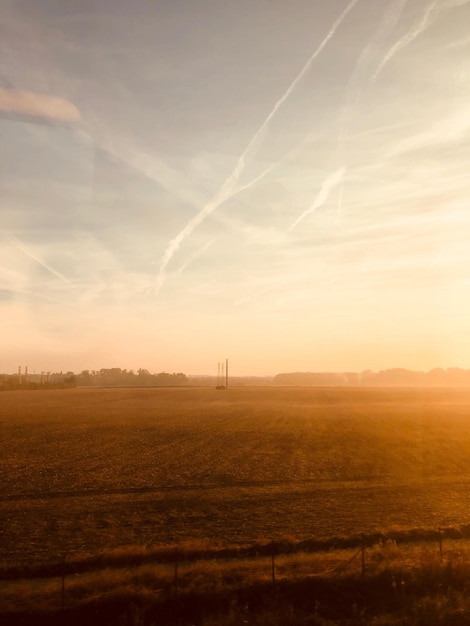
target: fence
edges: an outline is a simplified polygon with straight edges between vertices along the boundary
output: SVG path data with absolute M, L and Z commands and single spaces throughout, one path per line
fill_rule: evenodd
M 49 585 L 57 579 L 56 591 L 57 605 L 63 609 L 66 605 L 68 596 L 79 583 L 86 584 L 87 576 L 108 576 L 113 585 L 109 571 L 125 571 L 129 577 L 140 568 L 159 568 L 153 579 L 156 587 L 168 597 L 178 598 L 179 594 L 187 589 L 189 579 L 202 576 L 209 586 L 212 578 L 219 581 L 233 579 L 243 585 L 244 578 L 252 576 L 275 585 L 282 579 L 294 577 L 333 579 L 345 575 L 356 576 L 366 584 L 369 572 L 376 571 L 379 563 L 384 562 L 392 556 L 395 564 L 405 564 L 403 553 L 405 546 L 415 546 L 415 551 L 411 556 L 416 562 L 418 546 L 425 547 L 429 559 L 430 554 L 438 564 L 449 563 L 458 554 L 462 557 L 462 550 L 446 551 L 446 544 L 455 546 L 459 541 L 469 541 L 470 527 L 398 531 L 385 534 L 360 535 L 347 538 L 333 538 L 327 541 L 312 540 L 299 542 L 277 541 L 246 547 L 239 547 L 214 550 L 190 549 L 179 546 L 172 548 L 136 551 L 123 554 L 104 554 L 92 559 L 68 560 L 64 556 L 57 562 L 38 566 L 6 567 L 0 570 L 0 579 L 35 583 L 36 590 L 41 579 Z M 470 544 L 467 557 L 470 564 Z M 406 557 L 410 562 L 410 553 Z

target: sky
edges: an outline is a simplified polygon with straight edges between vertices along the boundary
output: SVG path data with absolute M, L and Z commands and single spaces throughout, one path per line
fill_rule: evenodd
M 0 371 L 76 371 L 114 367 L 216 375 L 218 362 L 228 358 L 233 375 L 272 375 L 288 371 L 357 371 L 403 367 L 422 371 L 438 367 L 470 367 L 470 0 L 156 0 L 112 1 L 0 0 L 0 314 L 2 333 Z

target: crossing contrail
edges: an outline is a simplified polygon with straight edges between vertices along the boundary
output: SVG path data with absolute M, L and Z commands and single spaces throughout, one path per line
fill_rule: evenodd
M 291 231 L 308 215 L 313 212 L 324 204 L 333 188 L 337 186 L 343 179 L 346 170 L 342 168 L 335 171 L 328 177 L 324 181 L 312 205 L 297 218 L 290 227 L 288 231 Z
M 347 162 L 344 136 L 353 117 L 354 111 L 360 101 L 364 87 L 365 78 L 374 62 L 375 57 L 374 53 L 378 48 L 381 42 L 384 41 L 395 28 L 403 12 L 408 0 L 396 0 L 391 3 L 374 35 L 363 49 L 356 63 L 350 78 L 347 92 L 346 101 L 339 119 L 338 128 L 337 151 L 337 162 L 343 164 Z M 336 212 L 338 222 L 341 217 L 344 192 L 344 178 L 343 176 L 339 192 Z
M 360 0 L 351 0 L 332 26 L 330 30 L 320 44 L 315 50 L 279 100 L 275 104 L 270 112 L 251 139 L 243 152 L 240 156 L 233 171 L 222 185 L 214 197 L 192 218 L 188 221 L 186 225 L 168 245 L 162 257 L 154 289 L 157 294 L 164 283 L 166 268 L 184 240 L 191 235 L 195 228 L 232 196 L 242 173 L 245 168 L 245 160 L 262 134 L 267 128 L 279 109 L 290 96 L 298 84 L 309 70 L 312 64 L 335 34 L 338 28 L 346 17 Z
M 433 0 L 428 6 L 423 15 L 420 21 L 389 49 L 385 56 L 382 60 L 372 78 L 372 82 L 375 82 L 385 67 L 390 61 L 401 49 L 405 47 L 418 37 L 429 25 L 435 9 L 438 4 L 439 0 Z
M 213 244 L 214 240 L 210 240 L 203 246 L 198 250 L 188 259 L 185 262 L 178 270 L 177 273 L 180 274 L 195 261 L 201 256 L 202 256 L 207 249 Z
M 276 168 L 300 152 L 302 146 L 312 139 L 317 134 L 316 131 L 308 134 L 300 143 L 296 145 L 280 158 L 268 166 L 259 174 L 253 179 L 235 188 L 232 195 L 233 197 L 255 185 L 272 172 Z
M 370 66 L 373 65 L 375 56 L 374 53 L 380 45 L 396 27 L 402 15 L 408 0 L 394 0 L 385 14 L 378 28 L 372 38 L 363 49 L 358 59 L 350 78 L 346 109 L 347 111 L 349 105 L 357 105 L 361 95 L 362 88 L 360 85 L 356 90 L 356 98 L 352 97 L 353 86 L 364 74 L 368 72 Z
M 378 77 L 390 60 L 398 53 L 401 48 L 405 47 L 420 35 L 428 26 L 433 16 L 438 14 L 443 11 L 460 7 L 468 4 L 470 0 L 449 0 L 444 3 L 439 0 L 433 0 L 428 6 L 421 19 L 415 27 L 407 33 L 397 42 L 391 47 L 379 65 L 372 78 L 372 82 L 375 82 Z
M 374 62 L 374 53 L 378 48 L 381 42 L 385 40 L 394 29 L 398 22 L 408 1 L 409 0 L 396 0 L 391 3 L 374 35 L 363 49 L 358 59 L 350 76 L 346 98 L 339 120 L 338 127 L 338 145 L 337 149 L 339 162 L 344 162 L 344 142 L 343 140 L 347 127 L 351 120 L 354 108 L 358 105 L 361 98 L 364 87 L 365 78 Z

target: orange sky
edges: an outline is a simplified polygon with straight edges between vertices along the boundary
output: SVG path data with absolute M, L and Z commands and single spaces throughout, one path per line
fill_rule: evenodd
M 271 1 L 147 3 L 101 2 L 62 5 L 45 0 L 7 4 L 0 27 L 1 68 L 0 75 L 0 303 L 3 334 L 0 370 L 75 370 L 119 367 L 215 374 L 219 360 L 229 357 L 233 374 L 269 375 L 284 371 L 355 371 L 401 367 L 424 370 L 453 366 L 470 368 L 470 210 L 470 53 L 470 2 L 463 0 L 427 1 L 294 1 L 287 12 L 283 3 Z

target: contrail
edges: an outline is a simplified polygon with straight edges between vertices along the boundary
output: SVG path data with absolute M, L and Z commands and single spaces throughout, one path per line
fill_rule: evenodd
M 300 152 L 301 147 L 310 141 L 317 133 L 316 131 L 310 133 L 298 144 L 292 148 L 279 159 L 272 163 L 253 179 L 235 188 L 232 195 L 233 197 L 255 185 L 277 167 Z
M 370 66 L 374 60 L 374 52 L 378 46 L 395 28 L 402 15 L 408 0 L 394 0 L 391 4 L 376 32 L 369 42 L 364 48 L 361 53 L 353 71 L 349 84 L 348 96 L 347 100 L 348 104 L 354 99 L 351 96 L 352 86 L 356 79 L 367 70 L 367 66 Z M 355 100 L 351 103 L 357 106 L 362 89 L 358 88 Z
M 375 82 L 380 74 L 391 59 L 398 53 L 401 48 L 405 47 L 420 35 L 428 26 L 434 14 L 436 15 L 442 11 L 449 10 L 466 5 L 470 2 L 470 0 L 449 0 L 444 4 L 438 0 L 433 0 L 429 5 L 419 23 L 403 37 L 391 47 L 380 64 L 372 78 L 372 82 Z
M 327 199 L 332 189 L 342 181 L 346 170 L 342 168 L 335 171 L 328 177 L 324 181 L 312 205 L 297 218 L 290 227 L 288 231 L 291 231 L 308 215 L 313 212 L 321 206 L 322 206 Z
M 210 240 L 200 249 L 195 252 L 178 270 L 177 273 L 180 274 L 196 260 L 201 256 L 202 256 L 207 249 L 213 244 L 214 240 Z
M 433 0 L 424 13 L 421 19 L 416 26 L 407 33 L 391 47 L 379 65 L 371 80 L 374 83 L 385 67 L 389 62 L 399 51 L 401 49 L 405 47 L 420 35 L 427 27 L 433 15 L 434 10 L 440 0 Z
M 162 257 L 155 285 L 155 293 L 158 293 L 164 281 L 166 268 L 183 241 L 190 236 L 196 227 L 233 195 L 234 190 L 245 167 L 245 160 L 248 155 L 279 109 L 288 98 L 307 72 L 312 64 L 333 36 L 342 22 L 360 0 L 351 0 L 335 22 L 326 36 L 307 61 L 301 70 L 275 105 L 254 135 L 241 155 L 233 171 L 225 181 L 214 197 L 202 208 L 200 212 L 190 219 L 181 232 L 173 239 L 169 243 Z
M 253 179 L 243 185 L 239 186 L 234 190 L 233 195 L 237 195 L 237 194 L 250 188 L 255 185 L 266 176 L 281 163 L 285 159 L 280 159 L 272 163 Z
M 25 254 L 34 260 L 40 265 L 47 270 L 52 274 L 61 280 L 70 285 L 70 282 L 65 276 L 46 263 L 41 259 L 35 255 L 23 244 L 9 233 L 4 232 L 4 236 L 10 241 L 10 243 L 16 247 Z
M 409 0 L 395 0 L 391 5 L 389 9 L 385 14 L 382 21 L 374 35 L 369 42 L 363 49 L 356 63 L 350 78 L 348 88 L 346 99 L 339 122 L 338 145 L 339 162 L 344 160 L 342 152 L 343 137 L 347 126 L 352 116 L 352 109 L 359 104 L 363 89 L 364 77 L 361 82 L 361 75 L 364 76 L 374 59 L 374 50 L 377 49 L 379 43 L 383 41 L 396 26 L 408 1 Z M 359 81 L 359 85 L 356 87 L 354 97 L 353 92 L 354 84 Z
M 350 78 L 346 100 L 338 125 L 337 154 L 338 163 L 346 163 L 344 134 L 352 118 L 354 109 L 359 104 L 362 94 L 365 79 L 364 77 L 374 60 L 374 52 L 377 48 L 379 43 L 385 39 L 396 26 L 403 12 L 408 0 L 397 0 L 392 2 L 385 14 L 376 32 L 369 42 L 363 49 L 356 63 Z M 339 191 L 336 215 L 337 213 L 337 223 L 339 223 L 342 211 L 342 205 L 344 193 L 344 177 Z M 353 91 L 355 83 L 357 83 L 354 94 Z

